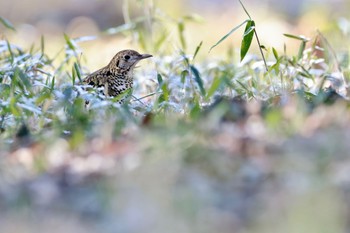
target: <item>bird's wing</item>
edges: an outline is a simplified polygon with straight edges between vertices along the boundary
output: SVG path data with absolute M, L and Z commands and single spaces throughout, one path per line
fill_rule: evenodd
M 106 82 L 108 70 L 107 72 L 106 68 L 102 68 L 102 69 L 96 71 L 88 75 L 83 81 L 84 84 L 95 86 L 99 87 L 104 86 L 105 81 Z

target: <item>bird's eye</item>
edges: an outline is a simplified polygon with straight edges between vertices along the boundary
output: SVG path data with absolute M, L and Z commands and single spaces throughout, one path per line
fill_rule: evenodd
M 129 60 L 130 58 L 130 56 L 129 55 L 125 55 L 124 58 L 125 60 Z

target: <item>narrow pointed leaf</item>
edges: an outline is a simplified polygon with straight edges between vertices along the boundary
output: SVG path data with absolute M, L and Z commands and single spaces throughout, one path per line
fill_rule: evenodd
M 76 73 L 74 69 L 74 67 L 72 67 L 72 85 L 74 85 L 76 80 Z
M 214 48 L 220 44 L 221 43 L 234 32 L 238 29 L 243 25 L 248 22 L 250 21 L 248 20 L 246 20 L 239 25 L 235 27 L 228 33 L 224 36 L 215 44 L 210 48 L 209 52 Z
M 190 67 L 193 74 L 194 74 L 195 80 L 196 81 L 198 85 L 202 96 L 205 96 L 206 95 L 206 91 L 205 91 L 202 78 L 200 76 L 199 72 L 195 67 L 191 65 Z
M 244 35 L 242 40 L 241 49 L 241 61 L 243 60 L 247 53 L 250 47 L 254 34 L 255 27 L 255 23 L 253 20 L 249 20 L 251 21 L 248 21 L 246 26 Z
M 183 83 L 184 85 L 185 81 L 185 80 L 189 73 L 188 70 L 183 70 L 181 73 L 181 83 Z
M 203 43 L 203 41 L 201 41 L 199 45 L 197 47 L 194 54 L 193 58 L 194 60 L 197 55 Z
M 273 54 L 276 60 L 279 60 L 279 56 L 277 50 L 274 48 L 272 48 Z
M 14 31 L 16 31 L 14 27 L 11 22 L 4 18 L 0 17 L 0 23 L 4 25 L 5 27 Z
M 78 64 L 78 63 L 75 62 L 74 65 L 74 69 L 78 78 L 80 83 L 82 83 L 81 73 L 80 68 Z
M 190 113 L 191 118 L 194 119 L 198 118 L 199 117 L 201 112 L 201 108 L 198 102 L 198 99 L 194 104 L 194 105 L 191 110 Z
M 50 88 L 51 91 L 53 91 L 55 86 L 55 76 L 53 76 Z
M 157 76 L 157 78 L 159 86 L 162 86 L 163 82 L 163 78 L 162 78 L 161 74 L 158 73 Z
M 14 53 L 13 53 L 11 45 L 9 41 L 7 39 L 6 42 L 7 46 L 10 56 L 10 63 L 12 64 L 14 61 Z
M 162 90 L 162 97 L 164 101 L 169 101 L 170 90 L 169 89 L 167 84 L 165 83 L 164 82 L 161 88 Z
M 220 86 L 223 80 L 221 79 L 223 78 L 215 78 L 212 83 L 212 84 L 209 89 L 207 93 L 207 96 L 205 97 L 210 98 L 215 93 Z
M 76 49 L 76 48 L 73 41 L 71 40 L 67 34 L 64 34 L 64 37 L 67 44 L 70 50 L 71 49 L 73 51 L 77 50 Z
M 300 36 L 289 34 L 282 34 L 285 36 L 289 38 L 295 39 L 303 41 L 307 41 L 306 42 L 310 40 L 310 39 L 304 36 L 300 35 Z
M 178 26 L 179 37 L 182 48 L 183 49 L 185 50 L 187 46 L 184 34 L 185 26 L 186 25 L 182 22 L 180 22 L 179 21 Z
M 299 61 L 303 56 L 303 53 L 306 47 L 306 41 L 302 41 L 300 46 L 299 49 L 298 53 L 298 57 Z
M 45 41 L 44 36 L 41 36 L 41 51 L 42 57 L 45 53 Z
M 136 25 L 136 23 L 134 22 L 125 24 L 112 28 L 107 29 L 105 32 L 107 34 L 117 34 L 122 32 L 129 31 L 135 29 Z

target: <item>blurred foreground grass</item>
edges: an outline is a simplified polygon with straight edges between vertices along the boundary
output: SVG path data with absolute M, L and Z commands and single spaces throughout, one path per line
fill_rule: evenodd
M 270 70 L 266 71 L 263 62 L 255 55 L 249 54 L 240 64 L 237 51 L 230 49 L 218 59 L 208 54 L 199 58 L 196 52 L 202 52 L 201 44 L 196 48 L 188 47 L 184 31 L 188 18 L 175 22 L 159 18 L 158 11 L 153 11 L 152 22 L 146 17 L 123 27 L 124 34 L 135 39 L 135 45 L 143 50 L 156 52 L 152 63 L 145 63 L 136 72 L 134 99 L 128 104 L 119 106 L 114 99 L 106 99 L 93 91 L 87 92 L 77 83 L 88 71 L 79 45 L 85 38 L 72 39 L 65 35 L 65 44 L 57 57 L 46 54 L 44 37 L 39 45 L 26 50 L 5 39 L 0 40 L 0 196 L 0 224 L 2 232 L 245 232 L 349 232 L 350 185 L 349 170 L 350 111 L 347 96 L 347 84 L 349 80 L 349 53 L 336 53 L 321 33 L 310 39 L 295 37 L 301 48 L 292 55 L 267 47 L 265 52 Z M 171 53 L 166 49 L 169 38 L 163 33 L 168 24 L 177 25 L 179 50 Z M 143 22 L 158 33 L 148 35 Z M 85 108 L 85 99 L 91 102 L 90 108 Z

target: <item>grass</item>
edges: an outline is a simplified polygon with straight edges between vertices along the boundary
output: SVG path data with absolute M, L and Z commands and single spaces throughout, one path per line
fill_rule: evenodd
M 167 20 L 155 9 L 149 9 L 149 15 L 107 32 L 119 32 L 136 39 L 135 43 L 145 51 L 160 51 L 154 58 L 155 68 L 143 67 L 136 72 L 134 96 L 130 103 L 120 106 L 115 99 L 107 99 L 94 90 L 87 91 L 78 84 L 87 72 L 79 45 L 80 38 L 74 39 L 66 35 L 62 51 L 64 58 L 47 56 L 43 37 L 40 46 L 25 50 L 5 39 L 0 41 L 0 187 L 1 223 L 8 232 L 35 232 L 49 229 L 54 232 L 130 232 L 149 231 L 214 232 L 277 232 L 285 231 L 296 232 L 338 232 L 350 227 L 346 225 L 349 181 L 346 175 L 349 164 L 349 104 L 344 94 L 349 80 L 349 68 L 348 53 L 341 61 L 321 32 L 313 38 L 285 34 L 291 39 L 300 41 L 300 48 L 291 57 L 284 51 L 259 46 L 267 61 L 247 52 L 256 29 L 254 20 L 247 20 L 241 52 L 229 50 L 218 60 L 208 54 L 204 60 L 197 57 L 202 50 L 202 42 L 195 48 L 188 48 L 184 32 L 187 21 L 194 18 L 184 18 L 178 21 Z M 167 53 L 166 26 L 170 24 L 178 27 L 178 38 L 173 40 L 180 45 L 176 53 Z M 14 30 L 11 23 L 1 18 L 2 25 Z M 85 106 L 86 98 L 92 103 L 88 110 Z M 152 28 L 153 33 L 146 32 L 145 25 Z M 330 81 L 333 88 L 326 88 Z M 224 39 L 229 40 L 230 32 Z

